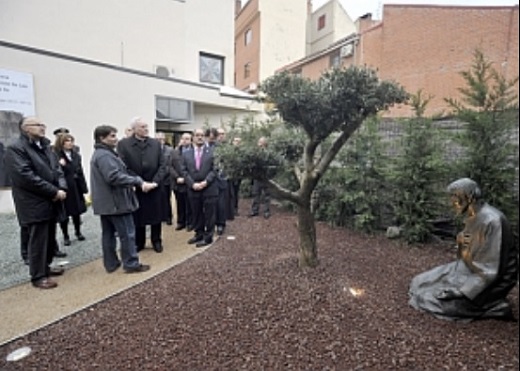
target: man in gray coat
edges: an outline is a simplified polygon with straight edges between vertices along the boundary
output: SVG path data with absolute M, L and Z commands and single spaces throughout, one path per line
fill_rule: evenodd
M 46 126 L 38 117 L 25 117 L 19 123 L 20 137 L 8 147 L 5 156 L 5 162 L 7 173 L 12 182 L 12 194 L 20 226 L 26 231 L 30 275 L 33 286 L 42 289 L 53 289 L 59 285 L 48 277 L 63 274 L 63 269 L 49 268 L 53 258 L 53 251 L 55 244 L 56 224 L 61 203 L 66 197 L 66 182 L 57 159 L 51 150 L 50 142 L 45 136 Z
M 109 274 L 120 268 L 121 264 L 116 252 L 116 232 L 120 239 L 121 251 L 121 258 L 125 272 L 130 273 L 144 272 L 150 269 L 149 265 L 140 264 L 136 247 L 135 227 L 132 213 L 139 207 L 134 188 L 139 188 L 145 193 L 155 188 L 156 184 L 145 182 L 140 176 L 133 176 L 129 174 L 124 163 L 115 151 L 117 143 L 117 129 L 106 124 L 95 128 L 94 133 L 95 149 L 91 159 L 91 179 L 92 205 L 94 214 L 100 215 L 102 231 L 102 246 L 104 267 Z

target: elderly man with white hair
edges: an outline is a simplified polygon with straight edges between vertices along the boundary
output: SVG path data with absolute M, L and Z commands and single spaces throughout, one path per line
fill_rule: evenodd
M 149 131 L 148 124 L 140 117 L 135 117 L 131 122 L 130 126 L 134 133 L 129 137 L 121 139 L 118 143 L 117 148 L 117 152 L 126 165 L 130 174 L 140 176 L 144 181 L 156 184 L 157 188 L 145 193 L 137 187 L 136 192 L 139 202 L 139 208 L 133 213 L 136 230 L 136 238 L 137 250 L 140 251 L 145 248 L 146 238 L 146 226 L 151 225 L 151 241 L 154 250 L 159 253 L 163 251 L 162 240 L 162 228 L 161 223 L 167 220 L 156 210 L 160 210 L 162 199 L 161 185 L 164 180 L 166 168 L 165 167 L 163 154 L 160 142 L 154 138 L 149 137 Z

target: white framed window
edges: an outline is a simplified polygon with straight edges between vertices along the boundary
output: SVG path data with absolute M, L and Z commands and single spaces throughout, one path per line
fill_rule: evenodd
M 156 121 L 162 121 L 178 123 L 191 123 L 193 120 L 193 102 L 188 100 L 174 98 L 170 97 L 160 96 L 155 96 L 156 108 Z
M 200 81 L 203 82 L 223 85 L 224 81 L 224 57 L 201 52 L 199 57 Z
M 251 29 L 249 29 L 245 32 L 244 37 L 244 43 L 246 46 L 250 44 L 252 40 L 253 34 Z

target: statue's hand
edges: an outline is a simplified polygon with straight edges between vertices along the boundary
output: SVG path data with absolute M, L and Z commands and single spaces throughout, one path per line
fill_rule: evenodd
M 448 288 L 450 289 L 445 289 L 440 291 L 436 296 L 437 299 L 442 300 L 449 300 L 463 297 L 463 295 L 458 289 L 452 288 Z

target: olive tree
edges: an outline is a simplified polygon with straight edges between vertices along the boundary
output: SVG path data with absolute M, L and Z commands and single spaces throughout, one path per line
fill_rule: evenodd
M 261 84 L 260 91 L 266 103 L 274 107 L 285 128 L 295 136 L 277 135 L 276 129 L 272 130 L 273 138 L 283 138 L 276 141 L 265 150 L 261 150 L 249 145 L 238 148 L 222 148 L 219 153 L 227 167 L 234 174 L 264 181 L 267 185 L 273 197 L 290 202 L 296 207 L 299 237 L 300 257 L 300 267 L 315 267 L 318 263 L 318 254 L 314 216 L 312 210 L 312 195 L 317 185 L 341 149 L 366 118 L 389 108 L 392 104 L 404 102 L 408 97 L 404 89 L 395 83 L 379 80 L 374 71 L 365 68 L 351 67 L 347 69 L 336 69 L 326 72 L 317 81 L 286 73 L 281 73 L 269 78 Z M 276 180 L 276 175 L 289 170 L 293 173 L 294 184 L 284 185 Z

